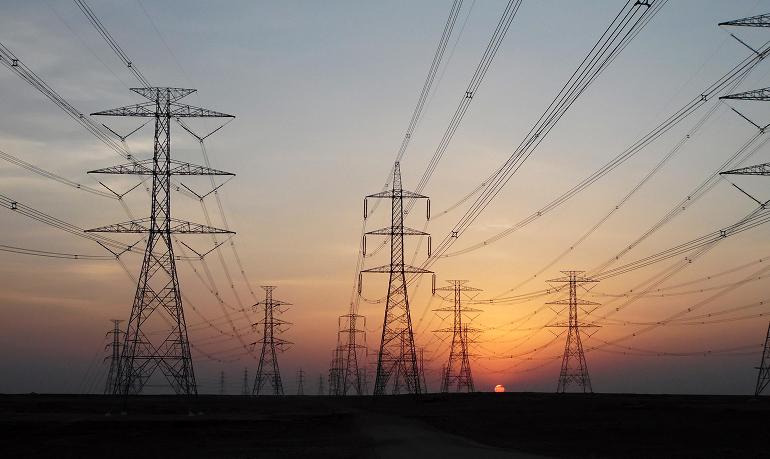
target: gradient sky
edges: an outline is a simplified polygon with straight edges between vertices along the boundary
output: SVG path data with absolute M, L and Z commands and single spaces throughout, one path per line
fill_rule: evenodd
M 293 304 L 283 317 L 294 324 L 282 337 L 296 343 L 279 357 L 286 393 L 295 393 L 295 374 L 301 366 L 314 393 L 320 373 L 326 375 L 337 338 L 338 316 L 347 313 L 354 289 L 364 196 L 380 190 L 394 161 L 421 90 L 452 2 L 308 2 L 88 1 L 89 6 L 152 85 L 197 88 L 184 102 L 235 115 L 236 119 L 205 141 L 213 167 L 237 173 L 220 194 L 253 295 L 249 292 L 230 249 L 222 252 L 241 305 L 215 252 L 206 258 L 227 313 L 248 343 L 258 338 L 247 326 L 258 319 L 256 312 L 234 312 L 263 298 L 259 285 L 277 285 L 274 297 Z M 716 24 L 769 11 L 770 1 L 670 1 L 584 94 L 450 252 L 471 246 L 528 217 L 620 153 L 752 53 Z M 642 235 L 758 131 L 730 110 L 730 105 L 763 127 L 770 119 L 764 103 L 713 101 L 568 203 L 500 241 L 461 256 L 440 259 L 433 267 L 439 286 L 447 279 L 464 279 L 481 290 L 478 301 L 541 290 L 563 270 L 592 270 Z M 752 394 L 769 319 L 770 307 L 761 305 L 714 317 L 736 320 L 698 325 L 664 325 L 600 351 L 590 349 L 700 304 L 684 318 L 770 301 L 760 259 L 770 258 L 766 227 L 761 226 L 725 240 L 660 287 L 671 288 L 631 303 L 583 342 L 594 391 Z M 483 181 L 508 158 L 625 3 L 525 0 L 450 146 L 426 189 L 434 216 L 427 228 L 436 241 L 443 239 L 468 206 L 435 218 Z M 106 372 L 104 338 L 113 318 L 128 319 L 135 286 L 116 261 L 50 259 L 0 251 L 0 393 L 101 391 Z M 0 41 L 76 109 L 88 113 L 141 102 L 128 88 L 140 86 L 71 0 L 6 1 L 0 9 Z M 0 72 L 0 151 L 86 186 L 99 187 L 96 178 L 123 192 L 137 183 L 130 179 L 89 176 L 86 171 L 125 162 L 27 83 L 3 67 Z M 560 318 L 549 307 L 516 326 L 508 324 L 561 297 L 553 294 L 526 302 L 488 304 L 472 319 L 484 331 L 475 339 L 473 368 L 477 389 L 555 391 L 564 338 L 537 352 L 561 330 L 542 327 Z M 505 6 L 505 1 L 465 1 L 433 92 L 401 165 L 404 188 L 414 190 L 453 115 Z M 217 392 L 220 371 L 225 371 L 229 393 L 239 392 L 244 366 L 256 373 L 257 360 L 240 350 L 238 339 L 216 340 L 206 321 L 224 325 L 228 318 L 195 273 L 201 263 L 179 263 L 180 283 L 192 304 L 184 304 L 201 392 Z M 85 229 L 128 220 L 118 202 L 84 193 L 0 160 L 0 194 Z M 724 179 L 705 196 L 622 258 L 628 263 L 732 224 L 757 206 Z M 0 208 L 0 245 L 55 252 L 106 255 L 98 245 Z M 448 345 L 431 331 L 448 325 L 426 277 L 412 293 L 411 306 L 418 345 L 426 347 L 429 389 L 435 390 Z M 711 105 L 720 105 L 714 115 L 627 204 L 563 260 L 514 291 L 509 291 L 546 266 L 605 215 L 686 135 Z M 625 301 L 617 298 L 674 263 L 670 260 L 601 282 L 585 298 L 603 304 L 593 314 L 601 316 Z M 203 164 L 200 148 L 181 128 L 172 125 L 172 158 Z M 385 305 L 361 301 L 360 313 L 366 316 L 367 342 L 375 353 Z M 205 222 L 199 203 L 175 193 L 172 205 L 176 218 Z M 770 200 L 767 178 L 733 176 L 732 181 L 759 200 Z M 136 157 L 151 157 L 152 129 L 149 124 L 128 139 Z M 739 85 L 740 91 L 770 86 L 770 67 L 764 61 Z M 386 294 L 386 276 L 366 275 L 362 295 L 373 302 Z M 128 194 L 125 201 L 137 219 L 150 211 L 147 196 L 139 190 Z M 732 28 L 732 32 L 754 48 L 770 39 L 769 31 Z M 142 124 L 136 119 L 97 118 L 123 135 Z M 390 214 L 382 208 L 367 221 L 367 231 L 388 225 Z M 202 253 L 213 247 L 208 236 L 188 236 L 184 242 Z M 201 135 L 219 126 L 215 120 L 189 122 Z M 136 276 L 142 257 L 127 253 L 122 259 Z M 760 148 L 744 165 L 770 161 L 767 148 Z M 211 189 L 206 178 L 183 182 L 201 193 Z M 407 225 L 423 228 L 423 211 L 409 214 Z M 206 201 L 215 226 L 222 226 L 215 200 Z M 367 268 L 386 263 L 385 250 L 366 261 Z M 754 346 L 728 355 L 708 355 L 708 351 Z M 418 245 L 410 240 L 406 258 L 411 259 Z M 726 293 L 722 286 L 752 280 Z M 701 353 L 706 355 L 660 356 L 656 353 Z M 758 261 L 752 265 L 718 277 L 714 275 Z M 424 244 L 414 263 L 426 258 Z

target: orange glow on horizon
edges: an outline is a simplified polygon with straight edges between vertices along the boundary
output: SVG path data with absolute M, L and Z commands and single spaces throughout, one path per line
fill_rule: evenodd
M 494 391 L 495 392 L 505 392 L 505 387 L 499 384 L 495 386 Z

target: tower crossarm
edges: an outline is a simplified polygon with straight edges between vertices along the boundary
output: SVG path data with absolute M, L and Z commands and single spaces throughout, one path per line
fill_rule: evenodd
M 462 328 L 462 332 L 465 333 L 479 333 L 484 331 L 480 329 L 463 326 Z M 457 331 L 453 328 L 448 327 L 446 328 L 439 329 L 435 330 L 432 330 L 432 332 L 437 333 L 453 333 Z
M 460 312 L 465 313 L 479 312 L 483 312 L 483 310 L 468 307 L 464 306 L 460 306 L 459 309 Z M 455 312 L 456 307 L 444 307 L 442 308 L 434 309 L 431 311 L 436 312 Z
M 147 117 L 156 117 L 158 113 L 156 109 L 156 102 L 146 102 L 143 103 L 120 107 L 92 113 L 91 115 L 112 116 Z M 183 104 L 170 103 L 167 115 L 171 118 L 196 117 L 199 118 L 213 117 L 228 118 L 233 118 L 235 116 L 211 110 Z
M 725 22 L 717 24 L 720 26 L 732 26 L 755 27 L 770 27 L 770 14 L 763 14 L 754 16 Z
M 152 220 L 150 217 L 141 219 L 109 225 L 93 229 L 85 230 L 85 232 L 99 232 L 122 233 L 147 233 L 151 232 Z M 213 227 L 172 218 L 170 218 L 170 233 L 177 234 L 236 234 L 232 231 Z
M 596 324 L 583 322 L 577 322 L 571 325 L 569 322 L 558 322 L 553 324 L 547 325 L 547 327 L 557 327 L 568 328 L 572 326 L 582 328 L 602 327 Z
M 721 171 L 720 175 L 757 175 L 766 176 L 770 175 L 770 163 L 764 163 L 762 164 L 754 165 L 722 172 Z
M 766 101 L 770 100 L 770 88 L 760 88 L 762 89 L 757 89 L 728 95 L 720 97 L 720 100 L 724 99 L 735 100 L 747 100 Z
M 143 87 L 141 88 L 130 88 L 130 90 L 149 100 L 154 102 L 160 99 L 164 101 L 167 97 L 169 101 L 174 102 L 184 97 L 197 91 L 194 89 L 178 88 L 164 87 Z
M 581 299 L 576 299 L 572 300 L 568 299 L 563 299 L 555 301 L 546 303 L 544 304 L 567 305 L 573 304 L 578 305 L 599 305 L 600 303 L 590 301 Z
M 410 228 L 406 227 L 396 228 L 389 227 L 371 231 L 366 233 L 366 235 L 384 235 L 382 236 L 400 235 L 413 236 L 411 235 L 425 236 L 429 236 L 430 234 L 425 232 Z
M 376 267 L 360 271 L 363 273 L 391 273 L 394 269 L 392 265 L 384 265 L 382 266 Z M 432 273 L 432 271 L 410 265 L 403 264 L 403 273 L 416 273 L 423 274 Z
M 130 175 L 153 175 L 153 159 L 147 159 L 128 164 L 124 164 L 90 171 L 87 173 L 113 174 Z M 169 175 L 185 175 L 189 176 L 198 175 L 205 175 L 234 176 L 235 174 L 189 163 L 173 160 L 168 161 L 171 166 L 168 172 Z
M 389 199 L 401 197 L 401 198 L 416 199 L 422 199 L 420 198 L 428 199 L 428 197 L 420 194 L 405 190 L 398 189 L 396 190 L 388 190 L 369 195 L 365 198 L 384 198 Z

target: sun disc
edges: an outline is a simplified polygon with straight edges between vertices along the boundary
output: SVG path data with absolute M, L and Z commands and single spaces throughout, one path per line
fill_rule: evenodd
M 497 392 L 505 392 L 505 387 L 499 384 L 495 386 L 494 391 Z

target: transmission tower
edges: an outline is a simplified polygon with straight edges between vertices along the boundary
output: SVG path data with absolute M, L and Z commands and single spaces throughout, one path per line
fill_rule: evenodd
M 241 395 L 248 396 L 249 394 L 248 368 L 246 367 L 244 368 L 243 377 L 243 382 L 241 391 Z
M 396 162 L 393 171 L 392 189 L 367 196 L 364 200 L 364 213 L 365 219 L 367 214 L 367 199 L 372 198 L 391 200 L 392 219 L 390 227 L 365 233 L 363 243 L 363 253 L 366 254 L 366 235 L 382 235 L 390 238 L 391 254 L 390 264 L 361 271 L 369 273 L 388 273 L 390 276 L 386 307 L 374 389 L 374 396 L 385 394 L 389 381 L 392 382 L 392 393 L 399 393 L 402 386 L 410 393 L 420 394 L 420 383 L 409 307 L 406 274 L 416 274 L 431 273 L 431 271 L 404 264 L 404 236 L 430 236 L 427 233 L 409 228 L 404 226 L 403 200 L 428 199 L 428 220 L 430 207 L 428 197 L 402 189 L 400 163 Z M 430 257 L 430 237 L 427 244 Z M 361 287 L 361 279 L 359 279 L 359 294 Z
M 304 395 L 304 372 L 301 367 L 297 373 L 297 395 Z
M 425 348 L 420 346 L 419 351 L 419 378 L 421 382 L 421 386 L 423 393 L 428 393 L 427 383 L 425 375 L 425 365 L 424 354 Z
M 112 330 L 108 332 L 108 336 L 112 333 L 112 343 L 107 345 L 111 348 L 111 355 L 107 357 L 110 361 L 110 366 L 104 392 L 107 395 L 112 395 L 116 393 L 117 386 L 116 383 L 116 377 L 120 363 L 121 347 L 121 340 L 123 333 L 120 331 L 119 324 L 125 320 L 111 319 L 114 325 Z
M 344 367 L 344 355 L 347 348 L 343 345 L 339 345 L 334 349 L 329 371 L 329 395 L 333 395 L 338 396 L 343 395 L 344 387 L 344 380 L 343 382 L 345 368 Z
M 434 312 L 449 312 L 453 314 L 453 327 L 436 330 L 434 332 L 452 333 L 452 338 L 449 357 L 442 382 L 441 393 L 447 393 L 456 381 L 456 392 L 474 392 L 474 388 L 469 358 L 469 343 L 467 337 L 468 332 L 474 333 L 479 331 L 463 325 L 463 315 L 474 312 L 482 312 L 477 309 L 467 307 L 462 304 L 462 297 L 471 298 L 467 292 L 480 292 L 480 289 L 466 286 L 467 280 L 448 280 L 449 286 L 437 288 L 434 291 L 442 291 L 453 292 L 453 306 L 435 309 Z M 441 297 L 448 301 L 447 297 Z
M 232 233 L 233 232 L 171 218 L 170 196 L 172 175 L 235 175 L 210 168 L 172 160 L 170 148 L 170 120 L 186 117 L 233 117 L 226 114 L 178 103 L 180 99 L 194 92 L 194 89 L 148 87 L 130 89 L 150 102 L 98 112 L 91 115 L 146 117 L 155 118 L 153 158 L 96 170 L 89 173 L 143 175 L 152 176 L 151 211 L 150 217 L 88 230 L 89 232 L 148 233 L 144 258 L 116 377 L 116 392 L 124 396 L 124 408 L 130 392 L 138 392 L 155 371 L 159 368 L 177 394 L 186 394 L 190 404 L 197 391 L 172 244 L 172 234 Z
M 362 342 L 365 342 L 365 330 L 357 328 L 357 322 L 362 319 L 365 328 L 365 317 L 354 313 L 351 307 L 351 312 L 339 317 L 339 324 L 340 330 L 338 334 L 338 342 L 342 342 L 342 367 L 340 372 L 341 382 L 341 395 L 347 395 L 349 390 L 354 388 L 357 395 L 363 395 L 358 358 L 359 350 L 367 351 L 368 349 L 364 344 L 358 344 L 358 335 L 362 335 Z M 341 340 L 343 334 L 345 339 Z
M 277 358 L 277 352 L 283 352 L 291 342 L 274 336 L 283 332 L 290 323 L 274 317 L 285 312 L 284 307 L 291 304 L 282 301 L 274 300 L 271 295 L 276 286 L 262 286 L 266 293 L 266 299 L 254 305 L 255 312 L 259 305 L 264 306 L 264 319 L 254 324 L 254 328 L 263 325 L 263 337 L 252 344 L 262 343 L 262 348 L 256 378 L 252 391 L 252 395 L 259 395 L 266 382 L 270 381 L 274 395 L 284 395 L 282 383 Z
M 567 327 L 568 331 L 559 380 L 556 392 L 565 392 L 571 382 L 576 382 L 584 393 L 593 392 L 588 372 L 580 336 L 580 328 L 591 327 L 598 327 L 597 325 L 579 322 L 578 317 L 578 305 L 598 305 L 598 303 L 577 299 L 577 288 L 578 284 L 597 282 L 596 280 L 580 276 L 585 271 L 560 271 L 567 276 L 546 281 L 548 282 L 565 283 L 569 286 L 569 299 L 554 301 L 545 304 L 562 305 L 569 305 L 569 319 L 567 323 L 562 322 L 551 325 L 551 327 Z
M 219 395 L 226 395 L 225 380 L 225 372 L 221 370 L 220 377 L 220 382 Z
M 319 396 L 323 396 L 324 394 L 324 381 L 323 374 L 319 374 L 318 387 L 318 391 L 317 395 Z
M 755 389 L 755 396 L 759 396 L 770 382 L 770 326 L 769 324 L 764 345 L 760 366 L 756 368 L 760 371 L 759 372 Z M 732 170 L 721 172 L 720 175 L 751 175 L 770 176 L 770 163 L 765 163 L 757 165 L 750 166 Z M 722 97 L 722 99 L 749 100 L 755 100 L 770 101 L 770 88 L 763 88 L 765 89 L 754 90 Z M 764 208 L 767 203 L 762 203 L 734 185 L 737 188 Z

